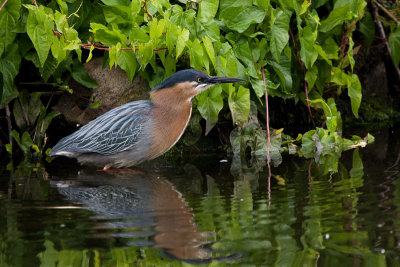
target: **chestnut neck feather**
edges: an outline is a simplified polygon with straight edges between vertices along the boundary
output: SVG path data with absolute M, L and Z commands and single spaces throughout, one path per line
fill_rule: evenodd
M 149 158 L 154 158 L 169 150 L 181 137 L 190 119 L 192 107 L 191 100 L 195 95 L 195 91 L 189 82 L 186 82 L 172 88 L 165 88 L 157 90 L 151 93 L 152 100 L 154 105 L 153 109 L 152 136 L 152 144 L 148 152 Z

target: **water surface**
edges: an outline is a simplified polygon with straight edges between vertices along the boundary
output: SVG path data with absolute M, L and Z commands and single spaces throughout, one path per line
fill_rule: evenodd
M 223 154 L 192 157 L 177 164 L 159 160 L 148 164 L 129 173 L 106 173 L 87 168 L 82 168 L 70 161 L 57 160 L 45 168 L 22 165 L 15 166 L 12 171 L 3 170 L 0 179 L 0 266 L 176 266 L 192 264 L 280 266 L 400 266 L 400 136 L 397 129 L 387 129 L 375 134 L 376 142 L 365 148 L 348 151 L 341 156 L 336 174 L 330 174 L 326 163 L 317 164 L 314 160 L 285 155 L 282 164 L 276 167 L 271 166 L 271 177 L 266 166 L 252 160 L 232 161 Z

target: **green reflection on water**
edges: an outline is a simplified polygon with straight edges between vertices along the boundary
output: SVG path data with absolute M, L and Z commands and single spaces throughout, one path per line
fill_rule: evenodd
M 29 166 L 18 166 L 11 175 L 13 188 L 12 195 L 8 194 L 8 181 L 2 176 L 0 204 L 0 266 L 186 266 L 192 263 L 220 266 L 331 266 L 340 264 L 344 266 L 399 266 L 400 214 L 400 176 L 396 170 L 387 175 L 384 183 L 366 178 L 364 164 L 359 150 L 354 150 L 351 155 L 337 165 L 338 172 L 332 175 L 326 174 L 325 162 L 317 164 L 313 161 L 295 161 L 287 160 L 285 164 L 272 169 L 271 192 L 268 192 L 268 175 L 266 171 L 250 173 L 251 167 L 247 166 L 231 168 L 224 166 L 216 171 L 204 170 L 193 165 L 187 165 L 175 172 L 159 169 L 159 175 L 167 178 L 191 209 L 184 209 L 184 213 L 192 213 L 197 226 L 195 233 L 208 233 L 203 247 L 210 253 L 199 254 L 197 259 L 185 261 L 168 253 L 163 247 L 155 247 L 150 243 L 141 246 L 136 241 L 155 241 L 156 233 L 144 237 L 126 238 L 111 235 L 117 233 L 148 231 L 157 231 L 157 222 L 153 225 L 111 229 L 97 227 L 111 221 L 93 219 L 93 212 L 80 207 L 71 209 L 55 209 L 54 206 L 67 207 L 76 205 L 57 196 L 56 189 L 51 186 L 47 173 L 41 168 Z M 235 169 L 236 178 L 228 175 L 229 170 Z M 116 222 L 124 220 L 110 220 Z

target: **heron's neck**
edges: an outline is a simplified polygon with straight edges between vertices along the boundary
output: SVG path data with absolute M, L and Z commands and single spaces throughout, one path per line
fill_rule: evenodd
M 162 90 L 152 96 L 153 105 L 152 140 L 152 145 L 149 152 L 152 159 L 169 150 L 179 140 L 188 124 L 191 115 L 192 107 L 191 98 L 185 100 L 181 98 L 173 97 L 167 97 L 170 95 L 163 95 Z

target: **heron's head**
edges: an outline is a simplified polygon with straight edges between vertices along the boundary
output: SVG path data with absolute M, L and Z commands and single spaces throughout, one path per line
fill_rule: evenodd
M 199 94 L 209 88 L 215 85 L 222 83 L 231 83 L 245 81 L 245 80 L 237 78 L 223 77 L 210 76 L 204 72 L 193 69 L 185 69 L 177 72 L 169 77 L 157 86 L 151 91 L 152 95 L 165 90 L 175 94 L 179 94 L 185 98 L 191 99 L 195 96 Z

